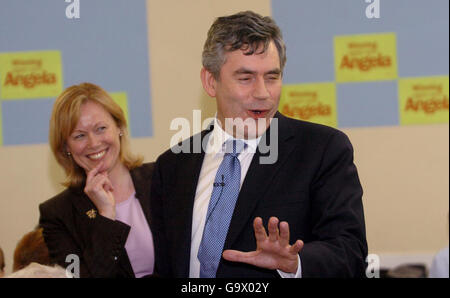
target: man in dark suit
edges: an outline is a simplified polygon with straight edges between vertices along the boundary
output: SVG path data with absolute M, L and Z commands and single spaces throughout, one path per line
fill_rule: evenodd
M 151 208 L 152 228 L 155 244 L 155 271 L 163 276 L 180 277 L 364 277 L 367 248 L 362 200 L 362 190 L 353 160 L 353 149 L 346 135 L 333 128 L 287 118 L 277 112 L 281 91 L 283 69 L 286 61 L 285 46 L 279 29 L 272 19 L 247 11 L 230 16 L 218 18 L 209 30 L 203 53 L 202 83 L 206 92 L 217 100 L 217 113 L 213 124 L 206 130 L 163 153 L 157 160 L 152 185 Z

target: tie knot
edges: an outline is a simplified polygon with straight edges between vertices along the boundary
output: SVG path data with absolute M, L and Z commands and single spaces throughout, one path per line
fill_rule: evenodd
M 228 154 L 233 156 L 236 157 L 240 154 L 245 147 L 246 145 L 244 141 L 235 139 L 229 139 L 224 143 L 225 151 L 225 155 L 227 155 Z

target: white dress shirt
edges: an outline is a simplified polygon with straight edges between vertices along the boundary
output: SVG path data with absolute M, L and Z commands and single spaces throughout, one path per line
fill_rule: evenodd
M 206 216 L 216 174 L 225 154 L 223 148 L 224 141 L 234 138 L 224 131 L 220 126 L 215 118 L 213 131 L 210 135 L 207 146 L 204 151 L 206 151 L 199 178 L 196 191 L 193 212 L 191 243 L 190 268 L 189 277 L 196 278 L 200 277 L 200 263 L 197 256 L 204 229 Z M 242 185 L 261 137 L 256 139 L 244 140 L 247 145 L 244 150 L 240 153 L 238 157 L 241 167 L 241 176 L 240 187 Z M 285 273 L 278 270 L 279 274 L 283 277 L 301 277 L 301 268 L 299 259 L 298 265 L 298 270 L 296 274 Z

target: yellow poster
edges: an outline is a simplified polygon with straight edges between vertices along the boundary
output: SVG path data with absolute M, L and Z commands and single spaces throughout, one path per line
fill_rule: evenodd
M 16 52 L 0 53 L 0 78 L 1 82 L 0 89 L 0 98 L 4 100 L 13 99 L 23 99 L 49 97 L 57 97 L 62 91 L 63 83 L 62 72 L 61 55 L 60 51 L 36 51 L 34 52 Z
M 429 77 L 409 78 L 399 79 L 398 84 L 399 102 L 400 124 L 402 125 L 415 124 L 424 124 L 445 123 L 449 122 L 449 76 L 437 76 L 435 77 Z
M 336 89 L 334 83 L 310 83 L 306 84 L 301 84 L 283 85 L 279 108 L 279 111 L 283 114 L 289 117 L 322 124 L 333 127 L 337 127 L 336 96 Z
M 122 109 L 125 115 L 129 131 L 130 131 L 130 126 L 129 117 L 128 106 L 127 93 L 125 92 L 117 92 L 113 93 L 109 93 L 112 98 Z
M 334 36 L 335 66 L 336 82 L 342 82 L 372 81 L 379 80 L 392 80 L 397 79 L 397 62 L 396 37 L 394 33 L 385 33 L 381 34 L 354 35 L 342 36 Z

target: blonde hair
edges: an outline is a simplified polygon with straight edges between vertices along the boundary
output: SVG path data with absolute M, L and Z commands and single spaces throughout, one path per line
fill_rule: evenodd
M 120 138 L 120 147 L 119 160 L 130 170 L 141 165 L 143 158 L 132 154 L 129 148 L 129 137 L 127 127 L 127 123 L 123 112 L 119 105 L 111 98 L 107 92 L 100 87 L 91 83 L 82 83 L 82 84 L 71 86 L 64 90 L 55 101 L 50 121 L 49 138 L 50 147 L 58 163 L 62 166 L 66 173 L 67 179 L 63 184 L 65 186 L 76 187 L 80 187 L 85 183 L 86 175 L 85 170 L 78 165 L 68 153 L 66 149 L 67 140 L 73 131 L 80 117 L 80 109 L 83 103 L 90 101 L 94 102 L 100 105 L 111 115 L 122 134 Z

